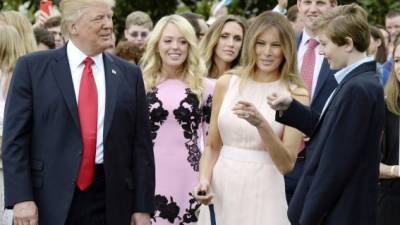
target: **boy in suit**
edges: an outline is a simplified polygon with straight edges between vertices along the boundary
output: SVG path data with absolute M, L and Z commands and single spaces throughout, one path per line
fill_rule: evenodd
M 384 106 L 383 91 L 376 73 L 376 63 L 365 54 L 369 45 L 370 37 L 367 19 L 367 13 L 359 6 L 355 4 L 341 6 L 320 16 L 315 22 L 313 27 L 319 35 L 321 45 L 320 52 L 328 59 L 331 69 L 340 71 L 334 74 L 339 86 L 332 93 L 324 106 L 321 114 L 317 113 L 302 105 L 287 94 L 281 93 L 276 93 L 268 97 L 268 101 L 272 108 L 278 110 L 276 120 L 299 129 L 311 138 L 307 148 L 313 149 L 312 154 L 308 154 L 304 171 L 289 207 L 288 214 L 290 221 L 295 225 L 314 225 L 318 224 L 331 225 L 371 225 L 376 223 L 376 211 L 377 189 L 380 156 L 379 151 L 380 136 L 383 128 Z
M 299 66 L 300 74 L 309 93 L 310 104 L 310 108 L 314 111 L 321 113 L 323 107 L 330 94 L 337 87 L 337 82 L 333 75 L 336 71 L 330 69 L 328 61 L 323 56 L 319 54 L 320 45 L 317 37 L 317 33 L 312 30 L 313 23 L 320 15 L 333 9 L 337 6 L 337 0 L 297 0 L 297 6 L 299 10 L 299 17 L 304 21 L 304 29 L 296 36 L 297 46 L 297 62 Z M 292 171 L 285 175 L 285 185 L 287 201 L 289 204 L 304 169 L 304 164 L 307 157 L 307 153 L 310 151 L 306 141 L 304 148 L 300 150 L 294 167 Z

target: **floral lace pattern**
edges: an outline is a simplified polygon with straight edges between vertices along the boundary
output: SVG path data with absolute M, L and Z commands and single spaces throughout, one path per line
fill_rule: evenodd
M 153 142 L 155 156 L 159 155 L 162 158 L 156 158 L 160 161 L 159 168 L 162 178 L 157 181 L 158 187 L 155 198 L 155 213 L 152 219 L 154 224 L 161 224 L 192 225 L 197 222 L 196 212 L 200 208 L 200 204 L 196 201 L 190 192 L 196 181 L 196 175 L 199 170 L 199 162 L 201 155 L 201 142 L 210 121 L 212 96 L 209 92 L 203 98 L 202 103 L 198 98 L 187 86 L 181 86 L 179 82 L 172 81 L 149 91 L 146 96 L 149 109 L 149 113 L 151 137 Z M 180 169 L 184 170 L 182 179 L 188 178 L 187 183 L 182 185 L 177 185 L 181 180 L 169 176 L 176 176 L 166 171 L 175 171 Z M 162 157 L 167 157 L 169 161 L 164 163 Z M 179 192 L 175 191 L 179 188 Z
M 157 132 L 160 128 L 163 123 L 167 118 L 168 114 L 169 114 L 168 111 L 163 108 L 163 103 L 157 98 L 158 89 L 154 88 L 153 91 L 147 93 L 147 99 L 149 110 L 149 114 L 151 126 L 150 127 L 151 137 L 153 141 L 153 146 L 154 144 L 154 140 L 155 140 L 157 136 Z
M 169 197 L 169 199 L 165 196 L 159 194 L 155 196 L 155 209 L 156 211 L 153 220 L 157 223 L 157 218 L 166 219 L 170 224 L 175 224 L 175 220 L 179 221 L 179 225 L 189 224 L 197 221 L 196 212 L 199 208 L 202 205 L 196 201 L 191 193 L 189 193 L 190 197 L 189 202 L 189 208 L 186 209 L 182 217 L 179 216 L 180 208 L 174 200 L 172 196 Z
M 198 131 L 200 124 L 202 120 L 202 112 L 200 106 L 199 108 L 200 103 L 196 95 L 189 90 L 191 89 L 186 89 L 186 93 L 187 97 L 181 101 L 179 107 L 173 111 L 174 116 L 183 129 L 183 133 L 184 137 L 189 140 L 184 144 L 188 150 L 188 155 L 187 159 L 194 171 L 199 171 L 199 161 L 201 156 L 201 152 L 198 145 Z

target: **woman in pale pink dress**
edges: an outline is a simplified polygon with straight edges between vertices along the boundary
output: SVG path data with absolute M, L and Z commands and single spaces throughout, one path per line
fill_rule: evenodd
M 199 163 L 211 110 L 211 102 L 212 84 L 204 78 L 205 72 L 204 63 L 201 62 L 197 48 L 195 32 L 189 23 L 183 17 L 176 15 L 161 18 L 148 38 L 144 55 L 141 62 L 149 106 L 151 129 L 154 148 L 156 171 L 156 189 L 155 204 L 156 210 L 153 220 L 153 224 L 162 225 L 184 225 L 189 224 L 194 225 L 197 220 L 195 213 L 200 205 L 194 198 L 191 191 L 198 179 Z
M 304 104 L 308 101 L 307 92 L 296 70 L 296 47 L 294 39 L 294 32 L 289 23 L 284 16 L 271 12 L 265 12 L 257 17 L 249 28 L 244 40 L 241 62 L 242 67 L 232 72 L 233 75 L 224 75 L 217 81 L 213 98 L 212 115 L 207 145 L 201 159 L 200 168 L 200 182 L 195 188 L 194 193 L 196 198 L 204 204 L 213 203 L 215 209 L 216 221 L 218 225 L 289 225 L 283 175 L 292 169 L 303 135 L 295 129 L 275 122 L 275 112 L 267 104 L 267 96 L 275 92 L 285 90 Z M 200 210 L 198 225 L 210 225 L 210 215 L 207 207 L 203 206 Z

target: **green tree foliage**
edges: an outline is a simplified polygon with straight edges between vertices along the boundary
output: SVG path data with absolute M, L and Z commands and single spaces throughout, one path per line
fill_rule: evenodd
M 26 1 L 22 0 L 8 0 L 10 1 L 4 0 L 0 0 L 0 8 L 4 10 L 7 10 L 18 9 L 19 5 L 20 5 L 24 2 Z
M 349 4 L 355 2 L 361 6 L 368 12 L 369 16 L 369 20 L 371 24 L 384 24 L 384 17 L 388 11 L 393 10 L 400 10 L 400 0 L 356 0 L 358 1 L 350 0 L 338 0 L 339 4 Z M 230 12 L 237 14 L 244 15 L 248 17 L 251 15 L 256 15 L 266 10 L 269 10 L 276 6 L 278 0 L 234 0 L 230 7 Z M 296 4 L 297 0 L 289 0 L 288 3 L 289 6 Z
M 368 12 L 369 16 L 369 20 L 371 24 L 384 24 L 384 17 L 388 11 L 393 10 L 400 10 L 400 0 L 356 0 L 358 1 L 350 0 L 338 0 L 338 4 L 349 4 L 355 2 L 361 6 Z M 276 6 L 277 0 L 234 0 L 230 7 L 230 12 L 234 12 L 238 14 L 244 15 L 248 17 L 251 15 L 256 15 L 266 10 L 269 10 Z M 296 4 L 297 0 L 288 0 L 289 7 Z M 239 4 L 234 4 L 235 1 Z
M 374 0 L 358 0 L 358 3 L 368 12 L 369 16 L 369 20 L 371 24 L 379 24 L 384 25 L 384 23 L 385 15 L 391 10 L 400 10 L 400 1 L 398 0 L 378 0 L 380 1 Z
M 164 15 L 168 15 L 176 12 L 191 11 L 201 14 L 208 18 L 212 4 L 218 0 L 116 0 L 115 14 L 114 18 L 115 28 L 119 37 L 120 37 L 123 32 L 126 16 L 133 11 L 140 10 L 148 13 L 155 22 Z M 369 14 L 369 20 L 371 24 L 384 24 L 384 15 L 390 10 L 400 10 L 400 0 L 359 0 L 355 1 L 351 0 L 338 0 L 340 4 L 347 4 L 356 2 L 362 6 Z M 270 10 L 277 4 L 277 0 L 232 0 L 229 10 L 230 13 L 247 17 L 256 15 L 266 10 Z M 12 9 L 17 10 L 20 5 L 27 2 L 27 0 L 0 0 L 0 9 L 8 10 Z M 33 12 L 37 10 L 39 0 L 29 0 L 29 12 Z M 288 0 L 288 5 L 290 6 L 296 4 L 297 0 Z M 61 0 L 53 0 L 56 5 Z

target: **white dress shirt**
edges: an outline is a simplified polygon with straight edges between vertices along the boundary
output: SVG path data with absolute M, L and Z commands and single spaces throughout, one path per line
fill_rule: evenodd
M 105 104 L 105 75 L 103 57 L 102 53 L 90 58 L 92 58 L 94 62 L 92 69 L 97 89 L 98 99 L 98 112 L 97 129 L 96 152 L 96 157 L 95 161 L 97 165 L 103 163 L 103 134 L 104 126 Z M 75 92 L 76 101 L 78 104 L 79 96 L 80 83 L 84 67 L 83 62 L 87 57 L 81 50 L 74 45 L 72 40 L 69 40 L 67 47 L 67 54 L 68 58 Z
M 0 69 L 0 137 L 1 138 L 2 138 L 3 128 L 4 121 L 3 123 L 4 118 L 4 114 L 6 97 L 7 96 L 3 95 L 3 82 L 5 82 L 5 80 L 2 72 Z M 3 169 L 1 157 L 2 153 L 1 152 L 1 148 L 0 150 L 0 170 L 2 170 Z M 1 139 L 0 139 L 0 146 L 1 147 L 2 144 Z M 0 197 L 2 197 L 2 193 L 0 193 Z M 3 187 L 1 186 L 0 186 L 1 189 Z M 1 180 L 0 182 L 1 184 Z
M 315 63 L 313 77 L 312 86 L 310 96 L 310 101 L 313 98 L 318 79 L 324 58 L 325 57 L 319 54 L 320 45 L 315 46 L 315 54 L 316 58 Z M 304 55 L 308 47 L 308 43 L 309 39 L 314 38 L 319 41 L 320 40 L 316 37 L 312 37 L 308 35 L 304 28 L 302 35 L 301 43 L 299 44 L 297 56 L 298 62 L 298 67 L 299 71 L 301 71 Z
M 3 94 L 3 86 L 6 79 L 5 78 L 1 70 L 0 71 L 0 138 L 2 135 L 3 131 L 3 127 L 4 121 L 3 123 L 4 118 L 4 114 L 6 98 L 5 94 Z M 1 145 L 1 140 L 0 142 L 0 147 Z

